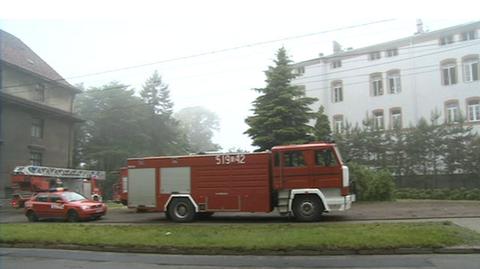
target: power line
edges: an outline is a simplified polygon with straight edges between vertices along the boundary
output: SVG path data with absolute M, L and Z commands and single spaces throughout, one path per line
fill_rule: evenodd
M 140 68 L 148 66 L 177 61 L 200 57 L 210 55 L 216 54 L 248 48 L 274 43 L 296 39 L 304 38 L 306 37 L 352 29 L 368 26 L 371 25 L 393 21 L 396 19 L 385 19 L 376 21 L 342 27 L 311 33 L 270 40 L 257 42 L 234 47 L 227 48 L 194 54 L 167 59 L 143 64 L 135 65 L 112 69 L 96 72 L 59 79 L 54 80 L 50 80 L 54 82 L 59 82 L 66 81 L 66 79 L 74 79 L 95 76 L 110 73 Z M 23 84 L 15 85 L 8 86 L 1 88 L 1 90 L 14 87 L 31 85 L 35 85 L 35 83 L 27 84 L 28 85 Z
M 308 76 L 302 76 L 297 78 L 297 81 L 304 83 L 311 83 L 329 81 L 336 80 L 334 79 L 328 78 L 317 80 L 309 80 L 305 81 L 304 79 L 321 77 L 339 73 L 358 70 L 378 66 L 385 65 L 393 63 L 401 62 L 432 55 L 445 53 L 446 52 L 457 50 L 477 45 L 480 41 L 480 40 L 474 40 L 472 44 L 468 44 L 461 46 L 454 47 L 447 49 L 440 50 L 436 50 L 432 52 L 414 56 L 410 57 L 402 58 L 385 62 L 378 63 L 345 69 L 327 72 L 320 74 Z M 341 79 L 349 78 L 354 77 L 362 76 L 365 74 L 361 74 L 355 75 L 342 76 Z M 423 68 L 431 66 L 425 66 L 421 67 L 409 68 L 403 70 L 410 70 Z M 17 87 L 21 87 L 17 85 L 9 86 L 2 88 L 3 89 Z M 24 90 L 16 91 L 16 93 L 27 92 L 30 90 Z M 61 88 L 60 86 L 57 88 Z M 127 87 L 126 86 L 121 87 Z

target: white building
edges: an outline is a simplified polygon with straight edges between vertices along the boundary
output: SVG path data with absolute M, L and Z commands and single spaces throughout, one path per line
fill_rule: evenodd
M 390 129 L 396 127 L 405 128 L 416 124 L 422 117 L 429 120 L 433 111 L 440 113 L 440 122 L 456 122 L 462 115 L 478 132 L 480 128 L 480 71 L 479 66 L 480 44 L 480 21 L 430 32 L 423 32 L 421 21 L 417 25 L 417 33 L 413 36 L 354 50 L 341 50 L 340 45 L 334 41 L 334 54 L 302 62 L 295 64 L 295 69 L 299 74 L 293 84 L 305 86 L 307 96 L 318 98 L 315 109 L 323 105 L 335 132 L 341 132 L 347 122 L 353 125 L 360 124 L 368 117 L 374 120 L 375 126 L 380 129 Z

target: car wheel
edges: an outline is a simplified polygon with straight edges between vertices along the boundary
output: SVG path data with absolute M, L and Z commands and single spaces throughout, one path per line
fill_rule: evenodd
M 195 211 L 194 207 L 188 198 L 176 198 L 171 201 L 171 202 L 168 207 L 168 213 L 171 220 L 175 222 L 190 222 L 194 220 L 195 215 Z
M 307 222 L 316 221 L 320 220 L 321 215 L 324 210 L 323 204 L 317 196 L 311 195 L 302 195 L 295 197 L 292 208 L 295 218 L 299 221 Z
M 35 212 L 32 211 L 28 211 L 26 215 L 28 220 L 28 221 L 33 222 L 34 222 L 38 221 L 38 217 L 35 213 Z
M 77 222 L 79 220 L 79 216 L 77 212 L 73 210 L 69 210 L 71 211 L 68 211 L 67 216 L 67 221 L 70 222 Z

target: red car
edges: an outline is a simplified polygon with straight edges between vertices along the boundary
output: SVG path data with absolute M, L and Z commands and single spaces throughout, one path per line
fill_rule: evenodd
M 78 193 L 70 191 L 55 190 L 48 192 L 42 192 L 38 193 L 25 203 L 25 214 L 29 221 L 34 222 L 41 218 L 56 219 L 62 219 L 73 222 L 85 219 L 98 219 L 105 215 L 107 211 L 107 206 L 101 202 L 88 200 L 86 197 Z

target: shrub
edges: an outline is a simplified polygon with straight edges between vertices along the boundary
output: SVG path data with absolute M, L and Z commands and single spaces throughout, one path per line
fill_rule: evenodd
M 368 168 L 365 166 L 354 164 L 349 165 L 352 180 L 354 180 L 356 187 L 356 191 L 357 199 L 365 201 L 388 201 L 394 199 L 394 188 L 395 190 L 394 180 L 390 173 L 386 170 L 380 170 L 376 171 Z
M 480 200 L 480 188 L 472 189 L 461 188 L 459 189 L 423 189 L 405 188 L 395 189 L 395 197 L 402 199 L 425 199 L 448 200 Z

